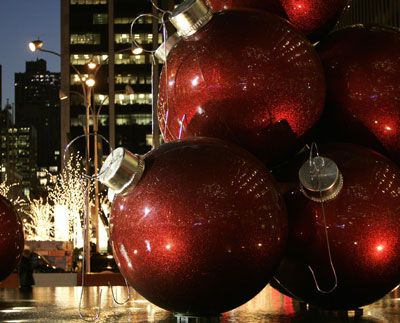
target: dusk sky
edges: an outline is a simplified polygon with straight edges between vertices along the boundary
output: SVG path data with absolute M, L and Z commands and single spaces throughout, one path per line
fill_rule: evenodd
M 58 52 L 60 51 L 60 0 L 0 0 L 0 65 L 2 65 L 3 93 L 3 101 L 0 107 L 4 107 L 7 98 L 10 98 L 10 103 L 14 103 L 14 73 L 19 72 L 25 72 L 25 62 L 42 58 L 47 61 L 47 70 L 54 72 L 60 72 L 60 62 L 59 58 L 53 55 L 39 52 L 35 53 L 30 52 L 28 48 L 28 42 L 38 38 L 44 42 L 44 48 Z

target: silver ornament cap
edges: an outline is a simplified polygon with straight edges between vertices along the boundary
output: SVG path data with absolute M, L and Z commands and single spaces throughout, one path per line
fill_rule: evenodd
M 317 202 L 323 202 L 331 200 L 337 197 L 343 186 L 343 178 L 341 173 L 334 161 L 326 157 L 316 156 L 306 161 L 302 166 L 299 171 L 300 189 L 305 196 L 310 199 Z
M 118 147 L 110 153 L 103 164 L 99 173 L 99 181 L 108 187 L 114 194 L 119 194 L 129 186 L 135 186 L 139 181 L 144 171 L 145 165 L 144 161 L 140 155 L 136 155 L 121 147 Z
M 213 15 L 211 8 L 202 0 L 186 0 L 175 8 L 175 9 L 172 13 L 170 20 L 171 22 L 177 30 L 177 35 L 184 37 L 188 37 L 195 33 L 210 21 Z
M 155 55 L 159 62 L 164 63 L 167 59 L 169 53 L 172 49 L 179 41 L 182 38 L 176 33 L 175 33 L 171 36 L 160 45 L 155 52 Z

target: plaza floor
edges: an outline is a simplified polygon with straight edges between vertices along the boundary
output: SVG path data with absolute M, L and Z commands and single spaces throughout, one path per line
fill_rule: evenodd
M 287 322 L 329 322 L 367 322 L 371 323 L 380 322 L 400 323 L 400 306 L 399 289 L 395 290 L 380 300 L 363 308 L 363 315 L 358 317 L 352 313 L 321 312 L 307 309 L 303 304 L 284 296 L 268 286 L 250 301 L 239 308 L 223 314 L 219 319 L 212 321 L 249 323 L 268 322 L 274 323 Z M 83 322 L 79 315 L 79 305 L 81 297 L 81 287 L 34 287 L 31 292 L 23 292 L 14 288 L 8 288 L 0 289 L 0 322 L 10 323 L 29 322 Z M 200 322 L 200 320 L 192 318 L 177 318 L 171 313 L 154 306 L 132 290 L 130 299 L 125 305 L 119 305 L 114 302 L 110 287 L 85 287 L 81 303 L 81 315 L 87 321 L 93 321 L 97 312 L 97 307 L 100 303 L 100 309 L 98 322 L 178 322 Z M 114 287 L 115 300 L 122 303 L 126 298 L 127 292 L 125 287 Z

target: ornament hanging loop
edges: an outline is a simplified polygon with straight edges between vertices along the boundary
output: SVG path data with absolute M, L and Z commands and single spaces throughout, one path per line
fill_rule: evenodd
M 125 277 L 124 278 L 127 294 L 127 298 L 123 301 L 118 301 L 115 296 L 114 292 L 113 287 L 109 281 L 108 284 L 108 285 L 111 290 L 112 297 L 114 302 L 119 305 L 123 305 L 127 303 L 131 298 L 131 294 L 129 285 Z
M 161 18 L 153 14 L 142 14 L 137 16 L 132 22 L 130 28 L 130 35 L 132 42 L 132 51 L 135 55 L 135 50 L 139 48 L 140 52 L 151 53 L 151 54 L 155 53 L 156 49 L 154 50 L 145 49 L 144 47 L 135 40 L 133 32 L 134 27 L 137 23 L 138 20 L 143 17 L 150 17 L 153 19 L 157 20 L 157 22 L 161 23 L 164 37 L 165 37 L 166 33 L 166 23 L 165 16 L 173 14 L 169 11 L 162 11 L 163 13 L 161 17 Z
M 62 160 L 63 169 L 65 167 L 67 160 L 67 156 L 72 145 L 82 138 L 86 138 L 88 141 L 90 136 L 97 136 L 107 144 L 110 150 L 110 154 L 113 151 L 111 147 L 110 143 L 103 135 L 96 133 L 91 133 L 87 134 L 83 134 L 76 137 L 68 143 L 68 144 L 64 150 Z M 98 178 L 102 173 L 99 172 L 97 176 L 85 174 L 86 173 L 81 173 L 80 176 L 85 179 L 92 180 L 97 180 Z
M 309 163 L 311 167 L 314 163 L 313 164 L 314 156 L 314 150 L 315 152 L 315 157 L 319 157 L 319 152 L 318 147 L 316 143 L 317 142 L 312 142 L 310 149 L 309 158 Z
M 331 293 L 338 287 L 338 280 L 335 267 L 333 263 L 329 238 L 328 228 L 326 219 L 325 202 L 336 197 L 343 185 L 343 178 L 336 164 L 328 158 L 322 157 L 320 156 L 317 144 L 313 142 L 310 148 L 309 160 L 301 167 L 299 171 L 300 189 L 305 196 L 311 200 L 320 203 L 321 207 L 326 245 L 329 260 L 329 264 L 333 274 L 334 282 L 332 288 L 328 290 L 325 290 L 320 287 L 314 271 L 310 265 L 307 266 L 312 275 L 316 288 L 320 293 L 327 294 Z M 314 150 L 316 155 L 314 158 Z
M 158 5 L 158 1 L 154 0 L 151 0 L 151 3 L 154 8 L 158 11 L 164 14 L 167 13 L 171 13 L 171 11 L 167 10 L 165 10 L 159 7 Z

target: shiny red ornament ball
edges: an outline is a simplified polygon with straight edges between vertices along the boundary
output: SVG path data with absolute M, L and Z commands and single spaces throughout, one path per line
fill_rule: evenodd
M 399 52 L 400 44 L 400 30 L 376 26 L 354 26 L 333 33 L 319 44 L 317 48 L 323 63 L 327 80 L 327 103 L 326 110 L 320 129 L 317 135 L 326 140 L 338 140 L 357 143 L 372 147 L 386 153 L 398 163 L 400 162 L 400 60 Z
M 287 16 L 287 19 L 302 32 L 308 36 L 311 40 L 317 40 L 330 31 L 339 19 L 349 1 L 350 0 L 279 0 Z
M 4 197 L 0 196 L 0 224 L 1 222 L 0 231 L 0 282 L 6 278 L 11 274 L 18 264 L 20 260 L 24 245 L 24 239 L 22 223 L 13 205 L 7 200 Z
M 219 11 L 229 9 L 245 8 L 260 9 L 265 10 L 271 13 L 277 14 L 281 16 L 285 16 L 285 14 L 279 0 L 207 0 L 211 8 L 215 11 Z
M 343 177 L 343 186 L 337 197 L 322 203 L 313 201 L 300 192 L 298 178 L 293 175 L 299 171 L 298 161 L 289 164 L 282 172 L 285 179 L 281 176 L 280 180 L 290 181 L 293 185 L 284 196 L 288 210 L 289 222 L 289 236 L 288 249 L 272 284 L 276 288 L 286 294 L 322 308 L 340 310 L 354 309 L 378 300 L 400 283 L 400 219 L 399 215 L 400 197 L 400 169 L 389 159 L 367 148 L 346 144 L 332 144 L 321 147 L 320 155 L 335 161 Z M 331 266 L 324 226 L 323 214 L 325 214 L 332 262 L 334 271 Z M 316 273 L 314 281 L 308 265 Z M 337 287 L 335 288 L 335 272 L 337 276 Z M 306 162 L 307 156 L 303 156 L 302 162 Z M 316 282 L 322 291 L 318 291 Z
M 118 195 L 113 204 L 110 221 L 111 235 L 114 251 L 120 270 L 134 289 L 151 302 L 162 308 L 179 313 L 198 315 L 211 315 L 230 310 L 248 301 L 267 284 L 280 261 L 286 241 L 287 227 L 286 210 L 274 180 L 261 163 L 241 148 L 215 139 L 196 138 L 168 143 L 144 155 L 145 170 L 137 185 Z
M 162 132 L 166 141 L 196 136 L 215 137 L 231 141 L 250 151 L 269 164 L 275 163 L 283 159 L 294 150 L 300 139 L 318 120 L 323 108 L 325 95 L 325 83 L 321 63 L 312 45 L 287 22 L 277 16 L 265 12 L 246 10 L 232 10 L 215 13 L 211 20 L 201 29 L 185 39 L 180 40 L 170 53 L 161 73 L 158 116 Z

